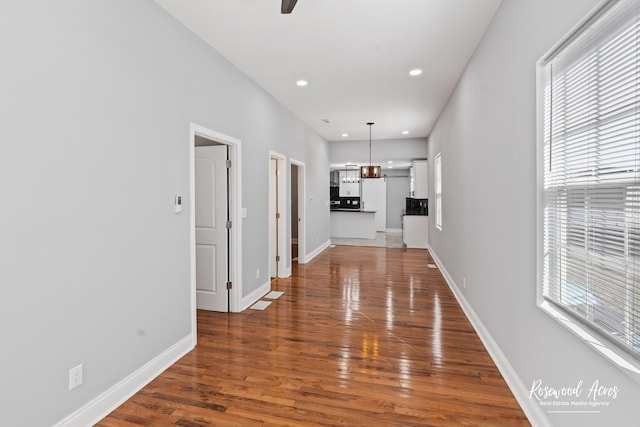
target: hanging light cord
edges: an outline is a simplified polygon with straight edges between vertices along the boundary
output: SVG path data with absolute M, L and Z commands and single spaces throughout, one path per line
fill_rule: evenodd
M 372 163 L 371 160 L 371 128 L 371 124 L 369 124 L 370 135 L 369 142 L 369 165 L 370 167 Z
M 371 135 L 373 122 L 370 122 L 366 124 L 369 126 L 370 135 L 369 140 L 369 166 L 372 166 L 371 155 L 372 144 L 371 141 Z

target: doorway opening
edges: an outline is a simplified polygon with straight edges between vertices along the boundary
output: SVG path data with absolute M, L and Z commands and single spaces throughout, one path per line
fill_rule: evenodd
M 290 198 L 291 222 L 291 245 L 291 266 L 295 262 L 302 264 L 306 262 L 306 245 L 305 222 L 306 215 L 305 206 L 305 164 L 291 158 L 290 178 L 291 182 Z
M 290 197 L 291 195 L 290 205 L 291 231 L 290 229 L 291 241 L 291 264 L 297 263 L 299 250 L 298 243 L 299 228 L 298 226 L 299 222 L 298 203 L 298 166 L 292 163 L 291 166 L 290 176 L 291 184 Z
M 241 219 L 241 141 L 237 139 L 192 123 L 190 127 L 189 150 L 189 179 L 190 195 L 188 204 L 190 216 L 189 220 L 190 238 L 190 274 L 192 325 L 192 333 L 195 346 L 196 334 L 196 310 L 204 303 L 198 300 L 201 295 L 208 292 L 209 301 L 204 302 L 210 310 L 240 312 L 242 290 L 241 263 L 242 224 Z M 198 267 L 206 266 L 199 271 Z
M 285 167 L 286 163 L 286 157 L 280 154 L 274 152 L 270 152 L 269 163 L 269 253 L 269 273 L 271 278 L 281 278 L 288 277 L 290 273 L 287 269 L 286 263 L 288 251 L 287 248 L 287 230 L 285 226 L 287 224 L 286 194 L 287 171 Z

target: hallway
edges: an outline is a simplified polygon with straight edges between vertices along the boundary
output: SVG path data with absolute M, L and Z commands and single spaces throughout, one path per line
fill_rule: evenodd
M 239 314 L 198 312 L 198 346 L 99 424 L 104 426 L 167 425 L 194 426 L 228 425 L 365 426 L 523 426 L 529 424 L 488 354 L 466 318 L 438 270 L 426 268 L 433 261 L 426 250 L 410 249 L 337 246 L 328 249 L 307 265 L 294 264 L 293 276 L 277 280 L 273 289 L 285 293 L 264 311 L 248 310 Z

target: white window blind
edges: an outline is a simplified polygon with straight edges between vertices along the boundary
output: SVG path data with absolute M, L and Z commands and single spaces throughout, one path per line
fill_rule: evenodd
M 434 165 L 435 173 L 435 224 L 438 229 L 442 231 L 442 165 L 442 160 L 441 153 L 438 153 L 435 158 L 435 167 Z
M 640 88 L 639 80 L 640 44 L 640 0 L 621 0 L 611 3 L 544 62 L 544 170 L 543 297 L 581 321 L 587 328 L 595 330 L 634 357 L 640 359 Z

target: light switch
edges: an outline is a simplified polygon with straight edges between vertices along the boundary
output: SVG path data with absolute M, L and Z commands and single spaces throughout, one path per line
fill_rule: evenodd
M 174 213 L 178 213 L 182 212 L 182 198 L 180 195 L 176 195 L 174 199 Z

